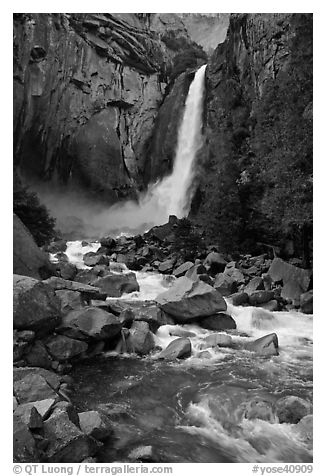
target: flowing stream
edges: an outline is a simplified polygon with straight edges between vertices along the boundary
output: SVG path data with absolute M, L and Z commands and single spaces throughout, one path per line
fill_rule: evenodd
M 200 348 L 204 338 L 213 333 L 194 324 L 160 326 L 155 337 L 157 345 L 164 348 L 176 337 L 170 334 L 188 331 L 192 345 L 192 354 L 189 359 L 172 362 L 156 361 L 155 354 L 141 358 L 131 355 L 118 356 L 113 351 L 79 364 L 74 368 L 72 375 L 75 382 L 73 401 L 81 411 L 92 409 L 101 409 L 109 412 L 115 426 L 115 439 L 104 446 L 99 457 L 104 462 L 125 461 L 131 450 L 138 446 L 153 446 L 156 460 L 167 462 L 312 462 L 312 443 L 300 430 L 298 425 L 278 422 L 274 407 L 276 401 L 283 396 L 293 395 L 312 401 L 312 316 L 294 312 L 269 312 L 255 307 L 236 307 L 229 304 L 227 312 L 236 320 L 237 330 L 232 332 L 233 348 L 209 348 L 204 353 Z M 158 274 L 141 272 L 136 274 L 140 285 L 140 291 L 120 298 L 127 301 L 152 299 L 170 285 L 165 276 Z M 280 355 L 268 359 L 238 348 L 237 344 L 256 338 L 274 331 L 278 334 Z M 246 418 L 243 409 L 253 399 L 265 400 L 271 405 L 272 411 L 268 421 Z M 66 253 L 78 267 L 83 267 L 82 255 L 90 249 L 96 250 L 100 244 L 96 243 L 82 248 L 80 242 L 70 242 Z

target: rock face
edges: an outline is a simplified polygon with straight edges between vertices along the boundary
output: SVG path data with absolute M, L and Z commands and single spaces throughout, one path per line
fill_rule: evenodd
M 15 213 L 13 216 L 13 272 L 16 274 L 27 276 L 38 279 L 44 279 L 55 273 L 47 255 L 36 245 L 32 235 Z
M 192 42 L 181 19 L 174 14 L 31 14 L 14 14 L 14 108 L 15 162 L 21 171 L 42 179 L 56 176 L 64 183 L 77 184 L 84 189 L 90 190 L 110 201 L 135 196 L 135 190 L 143 186 L 145 174 L 149 182 L 158 173 L 169 170 L 172 150 L 176 139 L 178 122 L 189 85 L 190 76 L 180 83 L 161 116 L 171 117 L 174 124 L 168 134 L 163 130 L 156 133 L 155 145 L 149 155 L 148 150 L 158 112 L 163 101 L 166 87 L 172 69 L 174 56 L 180 51 L 175 42 L 182 37 L 183 49 L 191 48 L 200 52 L 200 47 Z M 159 154 L 164 146 L 161 137 L 171 139 L 171 145 L 167 144 L 168 151 L 162 158 Z M 174 44 L 168 41 L 171 30 Z
M 53 329 L 60 323 L 61 315 L 60 301 L 56 296 L 52 288 L 40 281 L 26 276 L 14 275 L 13 280 L 13 320 L 15 329 L 25 329 L 45 332 Z
M 171 288 L 157 296 L 156 301 L 163 311 L 173 316 L 179 322 L 184 322 L 198 318 L 212 315 L 220 311 L 226 310 L 226 304 L 219 292 L 207 284 L 201 281 L 193 281 L 185 276 L 176 280 Z
M 224 250 L 248 250 L 253 241 L 277 244 L 289 237 L 280 223 L 296 221 L 290 216 L 289 207 L 310 226 L 312 215 L 311 209 L 312 197 L 312 124 L 310 111 L 312 106 L 312 14 L 276 14 L 236 14 L 230 16 L 230 22 L 225 42 L 218 46 L 209 60 L 206 72 L 206 104 L 204 122 L 206 143 L 199 158 L 202 167 L 198 168 L 198 188 L 193 200 L 192 215 Z M 298 251 L 302 252 L 301 236 L 293 229 L 292 238 Z M 285 182 L 282 191 L 279 183 L 289 176 L 289 182 Z M 304 164 L 294 158 L 305 155 Z M 285 193 L 284 201 L 280 200 L 280 193 Z M 273 236 L 274 241 L 268 240 L 268 233 Z M 281 166 L 278 157 L 283 157 Z M 310 234 L 307 229 L 302 233 Z M 297 101 L 298 94 L 302 99 Z M 278 139 L 282 135 L 282 142 Z

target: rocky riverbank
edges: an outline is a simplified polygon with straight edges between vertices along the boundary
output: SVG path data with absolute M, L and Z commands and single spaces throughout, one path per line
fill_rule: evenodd
M 78 413 L 70 401 L 73 383 L 68 374 L 77 362 L 98 356 L 106 352 L 143 356 L 149 355 L 158 360 L 186 359 L 194 352 L 191 341 L 192 333 L 178 324 L 196 323 L 200 328 L 215 331 L 202 336 L 196 353 L 202 359 L 209 357 L 209 349 L 216 348 L 244 349 L 262 357 L 278 356 L 278 335 L 273 332 L 243 344 L 233 337 L 238 333 L 235 320 L 231 317 L 230 306 L 256 306 L 255 321 L 270 319 L 274 310 L 299 310 L 304 313 L 312 313 L 311 271 L 300 268 L 277 257 L 271 259 L 267 254 L 258 256 L 241 256 L 236 260 L 220 253 L 213 247 L 202 246 L 200 252 L 193 254 L 193 261 L 185 260 L 184 253 L 175 251 L 175 244 L 178 219 L 170 217 L 169 223 L 152 229 L 142 236 L 100 239 L 96 250 L 83 254 L 83 269 L 68 261 L 66 241 L 54 242 L 45 249 L 54 263 L 46 268 L 52 276 L 45 279 L 35 278 L 35 270 L 30 271 L 33 276 L 14 275 L 14 457 L 17 462 L 74 462 L 89 461 L 112 436 L 113 428 L 110 415 L 94 410 Z M 128 295 L 133 296 L 139 292 L 138 272 L 162 273 L 171 285 L 154 300 L 128 301 Z M 311 404 L 297 396 L 278 405 L 279 421 L 304 424 L 306 416 L 311 413 Z M 268 410 L 265 404 L 255 402 L 246 411 L 264 420 Z M 155 336 L 162 325 L 170 332 L 171 342 L 163 349 Z M 32 260 L 24 269 L 31 270 L 36 263 Z M 19 251 L 27 258 L 23 248 Z M 88 244 L 83 242 L 86 251 Z

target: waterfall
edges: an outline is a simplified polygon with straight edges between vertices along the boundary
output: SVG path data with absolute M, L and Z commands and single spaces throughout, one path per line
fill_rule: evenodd
M 115 204 L 109 208 L 99 208 L 88 204 L 87 199 L 78 199 L 77 206 L 73 198 L 67 201 L 67 197 L 55 197 L 55 203 L 48 201 L 46 196 L 41 195 L 43 200 L 57 218 L 62 217 L 65 210 L 68 215 L 73 215 L 81 222 L 77 225 L 79 236 L 90 239 L 106 234 L 128 233 L 133 234 L 142 233 L 155 225 L 167 223 L 169 215 L 175 215 L 179 218 L 185 217 L 189 213 L 193 191 L 193 183 L 196 155 L 202 144 L 202 137 L 201 133 L 203 109 L 205 69 L 205 64 L 198 69 L 190 86 L 178 135 L 176 153 L 172 173 L 149 187 L 146 193 L 140 197 L 138 202 L 130 201 Z M 63 223 L 58 220 L 59 228 L 66 231 L 72 217 L 68 217 Z M 55 213 L 59 209 L 60 213 Z

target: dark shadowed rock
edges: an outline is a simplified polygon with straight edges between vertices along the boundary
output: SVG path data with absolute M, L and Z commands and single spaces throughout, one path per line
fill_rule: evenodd
M 254 342 L 246 343 L 245 348 L 250 351 L 254 352 L 261 355 L 268 356 L 278 355 L 278 338 L 276 334 L 272 333 L 255 340 Z
M 145 355 L 149 353 L 154 349 L 155 345 L 154 336 L 149 327 L 149 323 L 142 321 L 134 321 L 131 327 L 129 335 L 127 339 L 127 350 L 130 352 L 134 352 L 140 355 Z
M 61 305 L 61 310 L 63 315 L 66 314 L 72 310 L 81 309 L 84 305 L 84 300 L 82 299 L 82 295 L 80 292 L 68 290 L 57 290 L 59 291 L 55 291 L 56 296 L 60 299 Z
M 175 281 L 171 288 L 157 296 L 156 301 L 159 305 L 161 309 L 174 317 L 179 322 L 183 322 L 195 319 L 201 317 L 209 316 L 220 311 L 226 310 L 226 304 L 221 294 L 212 287 L 201 281 L 193 281 L 184 276 Z
M 300 307 L 302 312 L 306 314 L 312 314 L 313 312 L 313 290 L 311 290 L 307 292 L 300 295 Z
M 228 296 L 228 300 L 230 300 L 232 304 L 238 306 L 248 303 L 248 294 L 245 292 L 239 291 L 241 292 L 235 293 L 233 294 Z
M 56 291 L 64 290 L 68 290 L 82 293 L 82 297 L 88 299 L 94 299 L 105 300 L 107 296 L 98 288 L 94 286 L 90 286 L 90 285 L 79 282 L 67 280 L 57 277 L 52 277 L 44 281 L 44 283 L 52 287 Z
M 51 264 L 47 255 L 37 246 L 33 237 L 27 228 L 18 217 L 15 213 L 13 216 L 13 273 L 19 275 L 27 276 L 38 279 L 44 279 L 56 273 L 52 264 Z
M 204 266 L 208 269 L 211 274 L 215 275 L 218 273 L 223 273 L 224 270 L 227 263 L 221 254 L 217 252 L 212 251 L 212 252 L 208 254 L 204 262 Z
M 237 285 L 233 278 L 225 273 L 218 273 L 216 277 L 214 283 L 214 288 L 223 296 L 228 296 L 233 293 L 237 290 Z
M 270 267 L 268 271 L 268 274 L 274 282 L 283 281 L 283 287 L 281 295 L 283 298 L 298 302 L 299 304 L 301 294 L 307 291 L 310 283 L 311 275 L 311 271 L 309 270 L 299 268 L 288 263 L 279 258 L 274 258 Z
M 69 337 L 84 340 L 108 340 L 113 338 L 120 332 L 122 325 L 116 316 L 97 307 L 86 307 L 82 309 L 69 312 L 66 316 L 63 317 L 62 324 L 59 331 Z
M 22 463 L 38 462 L 39 456 L 35 441 L 32 435 L 27 426 L 20 417 L 14 415 L 13 422 L 13 456 L 15 462 L 24 462 Z
M 194 281 L 198 280 L 199 279 L 199 275 L 204 274 L 206 274 L 206 270 L 207 271 L 203 264 L 199 263 L 200 264 L 195 264 L 190 268 L 189 268 L 185 274 L 186 277 Z
M 58 395 L 48 383 L 43 376 L 36 374 L 31 373 L 21 379 L 14 382 L 14 392 L 17 399 L 20 404 L 39 400 L 50 399 L 58 399 Z
M 264 303 L 268 302 L 274 298 L 274 292 L 272 291 L 262 290 L 260 291 L 254 291 L 249 297 L 249 303 L 254 306 L 257 306 Z
M 158 358 L 160 359 L 173 360 L 178 358 L 181 359 L 189 357 L 191 354 L 192 347 L 191 346 L 191 342 L 189 338 L 177 338 L 170 343 L 159 355 Z
M 61 316 L 60 301 L 56 296 L 52 288 L 43 282 L 37 280 L 27 276 L 14 275 L 13 280 L 13 318 L 14 328 L 19 329 L 25 329 L 45 332 L 53 330 L 60 322 Z
M 23 367 L 19 368 L 13 368 L 13 379 L 14 383 L 19 380 L 24 379 L 28 380 L 32 375 L 38 375 L 44 378 L 46 382 L 50 385 L 50 387 L 57 391 L 60 385 L 61 379 L 57 374 L 53 372 L 43 368 L 35 367 Z
M 52 361 L 49 355 L 43 342 L 39 340 L 37 340 L 26 354 L 25 357 L 26 362 L 31 366 L 42 367 L 47 369 L 51 368 Z
M 205 318 L 200 320 L 199 322 L 200 326 L 206 329 L 211 330 L 221 330 L 236 329 L 236 323 L 232 317 L 226 314 L 222 313 L 217 313 L 217 314 Z
M 272 300 L 265 303 L 260 304 L 260 306 L 264 309 L 272 312 L 280 310 L 279 309 L 279 302 L 275 299 Z
M 299 397 L 295 396 L 287 396 L 280 399 L 276 402 L 276 412 L 279 419 L 280 423 L 290 423 L 294 424 L 297 423 L 304 417 L 312 412 L 312 407 L 311 403 Z
M 68 414 L 64 412 L 52 414 L 44 423 L 44 437 L 48 439 L 49 443 L 46 449 L 46 454 L 45 461 L 53 463 L 63 463 L 80 462 L 84 459 L 95 454 L 99 447 L 99 443 L 94 439 L 87 436 L 69 419 Z
M 79 418 L 80 426 L 81 430 L 87 435 L 95 438 L 100 441 L 104 440 L 112 434 L 112 426 L 110 421 L 106 415 L 102 414 L 97 411 L 86 411 L 78 414 Z
M 33 404 L 34 403 L 26 403 L 18 406 L 14 413 L 14 417 L 16 417 L 20 418 L 23 423 L 30 429 L 37 429 L 42 428 L 43 424 L 42 418 Z
M 73 280 L 75 277 L 77 273 L 77 268 L 74 264 L 67 262 L 69 263 L 60 262 L 58 268 L 59 268 L 60 276 L 64 279 L 69 280 Z
M 107 256 L 93 252 L 87 252 L 83 257 L 84 265 L 92 267 L 98 265 L 106 265 L 109 263 L 109 259 Z
M 63 361 L 68 360 L 83 353 L 88 349 L 88 345 L 84 342 L 70 338 L 64 335 L 58 335 L 52 337 L 46 341 L 46 346 L 48 351 L 52 356 L 54 358 L 59 361 Z

